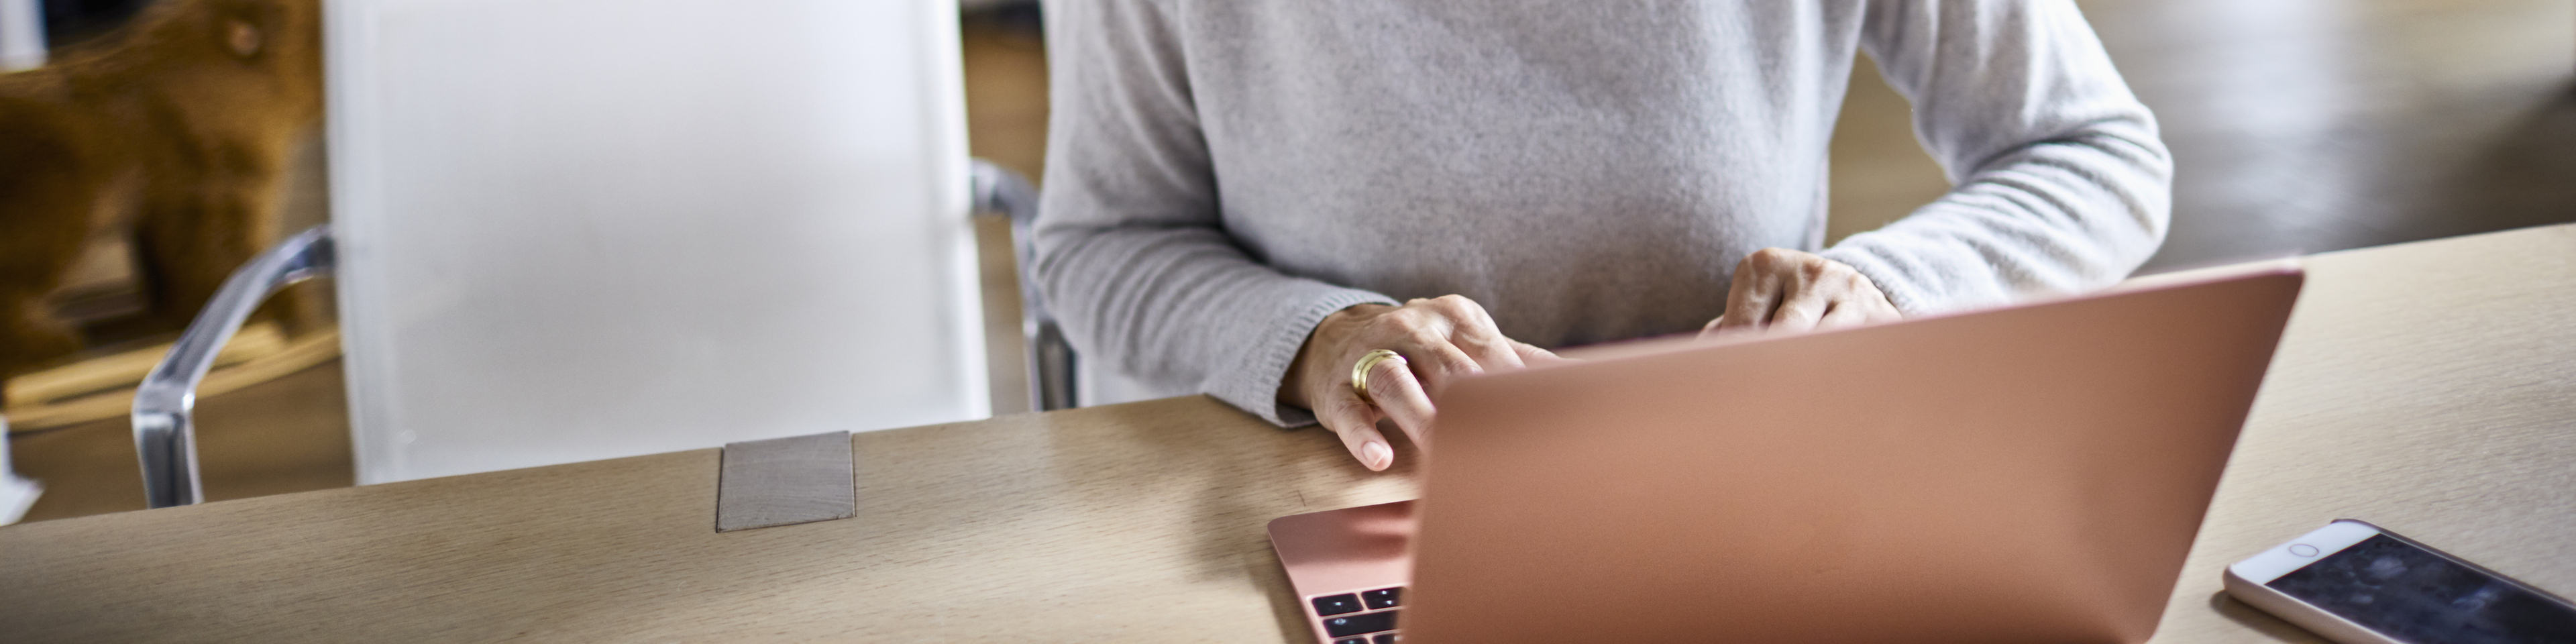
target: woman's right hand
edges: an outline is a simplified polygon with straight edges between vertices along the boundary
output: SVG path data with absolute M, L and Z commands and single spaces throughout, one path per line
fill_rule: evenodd
M 1460 295 L 1412 300 L 1399 307 L 1364 303 L 1324 317 L 1307 339 L 1282 382 L 1279 401 L 1313 411 L 1321 424 L 1336 433 L 1358 462 L 1372 470 L 1384 470 L 1394 462 L 1393 449 L 1375 425 L 1382 418 L 1390 418 L 1419 446 L 1428 446 L 1428 432 L 1435 413 L 1429 394 L 1459 377 L 1495 370 L 1520 368 L 1533 361 L 1559 359 L 1550 352 L 1503 336 L 1482 306 Z M 1379 349 L 1392 350 L 1403 358 L 1378 360 L 1366 378 L 1369 390 L 1365 399 L 1353 388 L 1352 369 L 1367 353 Z

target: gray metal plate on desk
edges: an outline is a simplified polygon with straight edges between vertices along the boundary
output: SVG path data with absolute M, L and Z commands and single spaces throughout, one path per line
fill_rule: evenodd
M 717 532 L 722 532 L 848 518 L 854 515 L 855 481 L 849 432 L 839 432 L 731 443 L 723 448 L 717 504 Z

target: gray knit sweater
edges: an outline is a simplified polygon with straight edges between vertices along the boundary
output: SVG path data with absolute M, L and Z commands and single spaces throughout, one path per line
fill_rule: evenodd
M 2150 112 L 2133 98 L 2077 9 L 2067 0 L 1056 0 L 1048 5 L 1054 110 L 1034 269 L 1041 288 L 1081 355 L 1172 395 L 1205 392 L 1284 426 L 1312 420 L 1274 401 L 1283 374 L 1311 329 L 1325 315 L 1353 304 L 1460 293 L 1486 306 L 1506 335 L 1549 348 L 1695 330 L 1722 312 L 1734 264 L 1764 246 L 1816 250 L 1823 243 L 1826 147 L 1856 51 L 1873 56 L 1890 84 L 1913 102 L 1919 140 L 1946 169 L 1955 190 L 1898 222 L 1821 251 L 1869 276 L 1907 314 L 2003 303 L 2025 295 L 2094 289 L 2121 279 L 2153 253 L 2167 227 L 2171 165 Z

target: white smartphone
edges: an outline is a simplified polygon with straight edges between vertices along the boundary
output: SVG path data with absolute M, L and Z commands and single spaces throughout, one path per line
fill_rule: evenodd
M 2564 599 L 2362 521 L 2343 519 L 2227 567 L 2225 589 L 2237 599 L 2342 644 L 2576 644 L 2576 605 Z

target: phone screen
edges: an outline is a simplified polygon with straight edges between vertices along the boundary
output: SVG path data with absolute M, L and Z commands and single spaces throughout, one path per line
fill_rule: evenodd
M 2542 596 L 2383 535 L 2376 535 L 2282 576 L 2264 585 L 2376 631 L 2405 641 L 2474 644 L 2576 643 L 2576 611 Z

